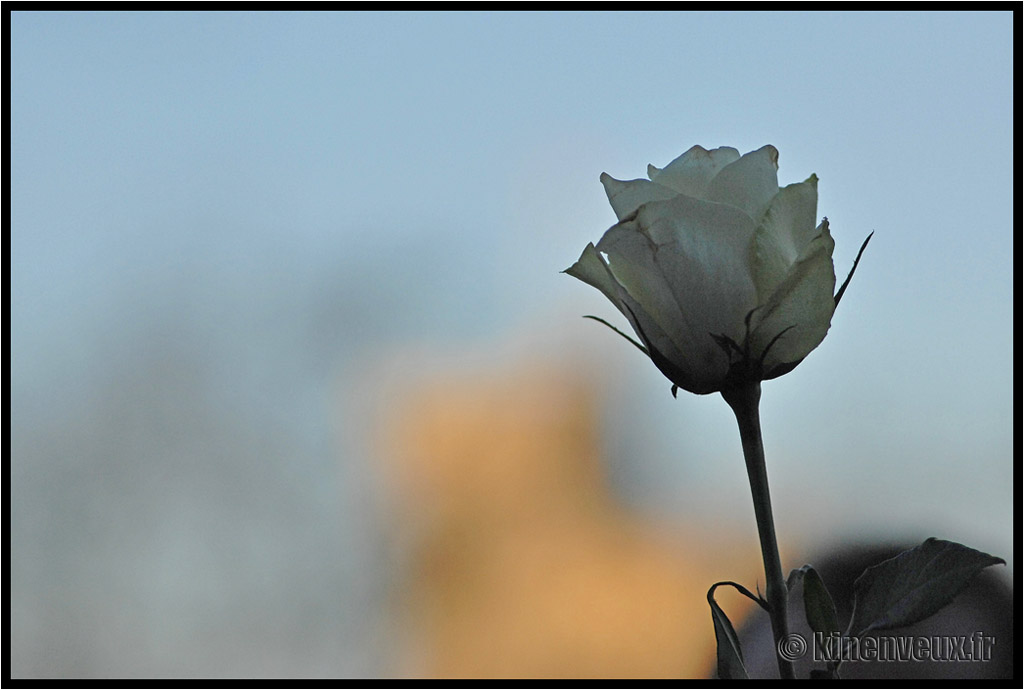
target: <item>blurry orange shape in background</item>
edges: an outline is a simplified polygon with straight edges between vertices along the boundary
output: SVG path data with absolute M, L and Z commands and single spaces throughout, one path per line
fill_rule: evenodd
M 720 579 L 757 580 L 759 571 L 755 545 L 738 535 L 723 535 L 716 525 L 657 526 L 622 505 L 609 486 L 599 440 L 601 394 L 574 369 L 554 363 L 522 362 L 503 371 L 478 374 L 450 371 L 408 384 L 387 404 L 377 437 L 400 555 L 401 571 L 395 595 L 397 624 L 409 639 L 395 673 L 420 677 L 705 677 L 714 669 L 714 635 L 705 592 Z M 726 594 L 719 598 L 735 622 L 750 610 L 750 601 Z

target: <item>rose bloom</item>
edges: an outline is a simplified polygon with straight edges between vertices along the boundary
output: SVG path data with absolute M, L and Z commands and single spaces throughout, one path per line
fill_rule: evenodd
M 769 145 L 741 156 L 735 148 L 705 149 L 696 145 L 662 169 L 648 166 L 648 180 L 619 181 L 604 173 L 600 178 L 618 220 L 595 245 L 588 244 L 578 261 L 565 272 L 599 289 L 623 313 L 642 342 L 640 346 L 676 387 L 701 395 L 779 376 L 795 368 L 824 338 L 845 285 L 834 295 L 836 281 L 832 258 L 834 245 L 826 218 L 817 224 L 817 178 L 812 174 L 807 180 L 780 188 L 777 181 L 778 151 Z

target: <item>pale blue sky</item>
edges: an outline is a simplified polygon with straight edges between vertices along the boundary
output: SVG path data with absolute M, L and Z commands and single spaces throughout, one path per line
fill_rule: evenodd
M 843 532 L 958 538 L 1012 560 L 1014 220 L 1011 13 L 188 13 L 17 13 L 11 20 L 11 261 L 12 517 L 16 621 L 38 620 L 42 573 L 63 565 L 78 574 L 90 555 L 66 555 L 66 544 L 96 537 L 113 555 L 68 589 L 102 601 L 105 567 L 123 557 L 109 526 L 136 517 L 131 506 L 104 513 L 96 496 L 137 496 L 150 522 L 165 524 L 141 486 L 161 486 L 169 471 L 185 494 L 209 480 L 209 466 L 112 471 L 111 452 L 130 465 L 160 445 L 147 421 L 119 428 L 120 412 L 96 413 L 129 386 L 127 409 L 178 409 L 159 376 L 196 375 L 196 388 L 180 393 L 191 407 L 198 390 L 220 428 L 261 429 L 301 461 L 279 468 L 275 453 L 236 466 L 260 477 L 256 491 L 289 491 L 315 536 L 308 545 L 253 525 L 245 503 L 226 520 L 255 544 L 242 557 L 276 564 L 286 548 L 356 553 L 333 573 L 355 600 L 373 599 L 374 533 L 345 519 L 366 509 L 360 463 L 338 469 L 331 451 L 330 388 L 370 352 L 424 341 L 438 348 L 511 338 L 528 329 L 574 333 L 581 348 L 594 339 L 624 387 L 607 436 L 616 476 L 627 499 L 656 512 L 738 511 L 738 525 L 749 519 L 733 421 L 718 397 L 667 396 L 668 383 L 628 345 L 605 347 L 616 336 L 575 315 L 617 316 L 601 294 L 559 273 L 614 221 L 597 176 L 641 177 L 648 163 L 662 166 L 694 144 L 752 150 L 770 142 L 780 150 L 780 183 L 819 176 L 819 214 L 830 217 L 841 280 L 866 234 L 877 232 L 823 345 L 790 375 L 766 385 L 762 413 L 776 503 L 793 507 L 776 519 L 813 543 Z M 302 662 L 327 674 L 379 672 L 370 644 L 346 628 L 337 632 L 349 655 Z M 15 671 L 39 672 L 45 625 L 15 646 Z M 103 649 L 83 643 L 70 670 L 111 668 Z M 219 431 L 225 458 L 267 444 Z M 128 672 L 159 673 L 165 660 L 148 651 Z M 143 573 L 130 583 L 142 601 L 159 588 Z M 187 558 L 202 561 L 206 552 L 171 530 Z M 139 438 L 108 453 L 105 443 L 128 428 Z M 94 478 L 92 485 L 61 479 L 69 465 Z M 340 516 L 347 533 L 329 534 L 322 515 Z M 256 498 L 266 524 L 277 524 L 277 512 Z M 265 662 L 290 673 L 295 657 Z M 168 632 L 153 648 L 185 643 Z

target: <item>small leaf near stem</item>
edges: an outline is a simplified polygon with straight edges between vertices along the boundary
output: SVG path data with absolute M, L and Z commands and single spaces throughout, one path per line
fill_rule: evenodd
M 717 669 L 719 679 L 747 679 L 748 675 L 745 669 L 740 641 L 730 620 L 714 599 L 714 592 L 720 585 L 728 585 L 732 586 L 745 595 L 761 604 L 762 602 L 742 586 L 732 582 L 720 582 L 712 585 L 707 594 L 707 599 L 711 609 L 716 639 Z
M 798 582 L 802 582 L 805 615 L 812 632 L 818 634 L 825 645 L 824 653 L 827 669 L 819 674 L 823 678 L 837 679 L 841 650 L 837 648 L 840 641 L 840 629 L 833 599 L 815 569 L 808 564 L 799 569 L 792 571 L 786 583 L 791 592 Z

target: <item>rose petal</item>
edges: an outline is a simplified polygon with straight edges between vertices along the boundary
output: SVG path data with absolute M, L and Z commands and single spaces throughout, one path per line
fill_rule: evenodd
M 729 360 L 713 337 L 723 335 L 743 343 L 745 315 L 756 306 L 756 292 L 750 276 L 750 248 L 754 227 L 748 215 L 731 207 L 678 195 L 671 200 L 651 202 L 640 209 L 635 219 L 611 228 L 598 244 L 597 249 L 607 254 L 615 277 L 650 313 L 686 356 L 688 368 L 695 380 L 719 380 L 728 372 Z
M 592 244 L 588 244 L 578 261 L 564 272 L 598 289 L 607 296 L 624 315 L 647 348 L 652 359 L 658 367 L 673 382 L 686 390 L 697 393 L 705 393 L 714 391 L 714 382 L 707 382 L 680 367 L 686 361 L 676 345 L 657 322 L 635 298 L 616 280 L 607 264 Z
M 620 293 L 621 287 L 611 274 L 606 263 L 592 243 L 588 243 L 578 260 L 564 272 L 598 289 L 622 311 Z
M 722 147 L 708 151 L 700 146 L 694 146 L 662 169 L 648 165 L 648 175 L 652 181 L 694 198 L 704 198 L 709 183 L 722 169 L 740 158 L 739 151 L 730 147 Z
M 610 228 L 597 245 L 597 250 L 608 255 L 608 264 L 614 279 L 623 289 L 659 326 L 659 330 L 666 333 L 674 344 L 673 349 L 687 353 L 689 360 L 693 350 L 702 346 L 694 338 L 689 316 L 681 311 L 670 286 L 666 281 L 664 274 L 655 261 L 655 246 L 644 233 L 634 218 Z
M 744 319 L 747 313 L 756 306 L 756 290 L 751 277 L 752 254 L 750 250 L 754 227 L 749 217 L 729 206 L 699 200 L 680 195 L 668 201 L 654 203 L 644 207 L 637 218 L 648 236 L 658 247 L 656 262 L 672 290 L 680 309 L 689 319 L 692 328 L 706 345 L 707 334 L 726 335 L 741 343 L 744 337 Z
M 754 276 L 762 302 L 767 300 L 780 282 L 785 278 L 805 247 L 820 234 L 820 228 L 815 228 L 817 200 L 817 177 L 813 175 L 804 182 L 792 184 L 780 190 L 762 219 L 755 235 L 755 251 L 757 259 Z
M 744 210 L 754 221 L 759 221 L 778 192 L 777 171 L 778 152 L 774 146 L 768 145 L 746 154 L 736 161 L 723 168 L 710 182 L 704 197 L 709 200 L 728 204 Z
M 835 307 L 833 295 L 835 283 L 832 255 L 835 243 L 829 232 L 826 221 L 818 227 L 819 233 L 806 247 L 785 278 L 755 315 L 756 324 L 751 337 L 751 352 L 754 357 L 764 356 L 764 371 L 769 372 L 778 367 L 801 360 L 822 342 L 828 330 Z M 771 343 L 782 332 L 781 337 Z
M 617 219 L 621 221 L 633 215 L 640 206 L 651 201 L 671 198 L 676 192 L 666 187 L 641 179 L 625 181 L 616 180 L 606 173 L 602 173 L 600 178 Z

